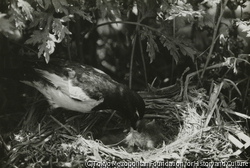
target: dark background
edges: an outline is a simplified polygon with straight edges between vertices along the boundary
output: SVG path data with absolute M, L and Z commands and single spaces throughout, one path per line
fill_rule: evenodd
M 232 0 L 225 4 L 221 3 L 217 4 L 209 1 L 202 2 L 198 0 L 190 1 L 186 4 L 181 1 L 153 0 L 130 0 L 118 1 L 98 0 L 94 1 L 90 0 L 75 0 L 71 1 L 67 0 L 36 0 L 17 1 L 11 0 L 1 0 L 0 5 L 0 68 L 19 68 L 28 62 L 45 61 L 49 63 L 49 59 L 60 58 L 75 61 L 101 69 L 119 82 L 124 84 L 137 91 L 148 91 L 169 86 L 175 84 L 183 76 L 184 81 L 187 74 L 200 70 L 204 70 L 209 66 L 221 64 L 229 57 L 235 58 L 237 62 L 234 67 L 220 67 L 207 70 L 203 75 L 199 74 L 190 81 L 190 85 L 199 88 L 204 87 L 209 95 L 213 85 L 221 82 L 226 78 L 234 84 L 225 84 L 220 94 L 221 102 L 225 102 L 231 109 L 248 115 L 250 101 L 249 96 L 249 52 L 249 38 L 247 34 L 249 30 L 243 31 L 249 24 L 249 1 L 242 1 Z M 8 127 L 12 128 L 25 112 L 27 107 L 34 101 L 34 97 L 40 97 L 39 93 L 31 88 L 15 81 L 1 80 L 0 87 L 0 115 L 1 131 L 9 131 Z M 37 105 L 41 109 L 45 108 L 43 102 Z M 243 119 L 244 125 L 248 125 L 248 121 Z M 16 114 L 14 120 L 10 114 Z M 213 49 L 209 50 L 213 44 Z M 184 73 L 187 68 L 190 69 Z

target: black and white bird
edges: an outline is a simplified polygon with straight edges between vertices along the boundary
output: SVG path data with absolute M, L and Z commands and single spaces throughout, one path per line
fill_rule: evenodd
M 135 92 L 131 90 L 126 86 L 115 81 L 109 76 L 100 70 L 87 65 L 83 65 L 79 63 L 57 59 L 55 60 L 51 60 L 48 64 L 44 63 L 37 63 L 32 66 L 27 66 L 17 69 L 8 69 L 0 70 L 0 77 L 17 79 L 21 82 L 35 88 L 45 96 L 52 108 L 61 108 L 84 113 L 104 109 L 113 109 L 119 111 L 124 119 L 129 120 L 133 128 L 136 129 L 136 122 L 143 117 L 145 109 L 145 104 L 142 98 Z

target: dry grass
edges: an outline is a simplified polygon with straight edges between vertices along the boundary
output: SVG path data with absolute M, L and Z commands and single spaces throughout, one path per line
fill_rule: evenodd
M 218 94 L 220 87 L 215 87 L 213 92 L 208 96 L 204 90 L 189 89 L 188 96 L 188 100 L 184 101 L 182 99 L 179 85 L 170 88 L 171 92 L 171 96 L 168 95 L 169 88 L 159 90 L 149 93 L 141 93 L 146 103 L 147 113 L 144 117 L 150 120 L 154 118 L 157 122 L 160 128 L 161 132 L 165 137 L 165 141 L 156 148 L 149 150 L 138 150 L 130 153 L 126 151 L 124 147 L 120 146 L 111 147 L 103 144 L 101 141 L 93 139 L 93 135 L 100 125 L 98 124 L 106 114 L 102 113 L 98 113 L 90 115 L 80 115 L 75 113 L 55 116 L 45 114 L 42 118 L 38 119 L 37 115 L 32 110 L 24 118 L 20 125 L 19 132 L 13 135 L 11 141 L 7 142 L 1 138 L 1 143 L 7 156 L 2 161 L 2 165 L 8 167 L 90 167 L 113 166 L 119 162 L 126 166 L 144 166 L 155 165 L 162 166 L 163 162 L 177 165 L 185 162 L 189 166 L 198 166 L 198 164 L 220 161 L 250 161 L 241 155 L 247 152 L 243 148 L 241 153 L 233 153 L 239 149 L 228 137 L 229 133 L 233 134 L 238 131 L 243 131 L 243 128 L 238 124 L 236 120 L 225 120 L 223 115 L 232 115 L 224 111 L 226 110 L 219 105 L 220 100 Z M 110 121 L 113 127 L 121 127 L 125 124 L 115 114 Z

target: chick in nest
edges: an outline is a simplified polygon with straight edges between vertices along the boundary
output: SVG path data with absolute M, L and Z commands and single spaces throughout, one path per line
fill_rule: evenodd
M 160 128 L 154 120 L 151 121 L 149 120 L 144 119 L 139 122 L 137 126 L 137 130 L 132 129 L 123 131 L 119 130 L 105 132 L 105 136 L 99 137 L 98 139 L 102 141 L 102 143 L 111 147 L 117 146 L 121 146 L 125 148 L 128 152 L 133 152 L 141 150 L 150 150 L 156 148 L 158 145 L 162 143 L 165 138 L 164 137 L 160 130 L 162 130 Z
M 164 139 L 164 137 L 160 130 L 159 126 L 156 124 L 155 120 L 150 121 L 150 122 L 146 120 L 142 120 L 138 125 L 138 131 L 131 128 L 130 132 L 128 134 L 125 139 L 125 143 L 127 146 L 126 148 L 128 152 L 131 152 L 139 150 L 148 150 L 153 149 L 159 145 Z

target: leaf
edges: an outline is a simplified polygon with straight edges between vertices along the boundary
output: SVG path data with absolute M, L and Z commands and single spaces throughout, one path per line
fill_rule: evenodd
M 46 40 L 47 39 L 46 35 L 47 37 L 48 32 L 44 31 L 35 30 L 31 36 L 31 38 L 25 41 L 25 44 L 33 44 L 31 45 L 39 44 Z
M 61 4 L 61 5 L 65 6 L 69 6 L 67 0 L 59 0 Z
M 53 39 L 50 38 L 50 35 L 46 36 L 48 37 L 46 41 L 42 41 L 44 42 L 42 44 L 38 46 L 39 51 L 38 54 L 38 58 L 42 57 L 40 56 L 42 55 L 44 56 L 46 63 L 48 63 L 50 59 L 50 55 L 54 52 L 55 48 L 55 41 L 54 43 Z
M 150 58 L 150 63 L 152 63 L 155 58 L 155 47 L 154 49 L 155 46 L 148 42 L 147 43 L 147 47 L 146 51 L 147 51 Z M 157 45 L 156 46 L 156 47 L 159 52 Z
M 140 13 L 141 13 L 142 17 L 142 18 L 151 17 L 155 17 L 156 15 L 156 11 L 155 11 L 157 4 L 158 3 L 154 0 L 149 0 L 145 1 L 139 0 L 140 1 L 136 1 L 137 4 L 137 8 Z
M 66 0 L 52 0 L 52 3 L 54 7 L 56 12 L 59 13 L 63 13 L 67 15 L 69 14 L 68 9 L 64 7 L 66 6 L 67 8 L 68 4 Z
M 25 44 L 33 44 L 31 45 L 41 44 L 38 47 L 39 51 L 38 54 L 39 59 L 40 57 L 44 52 L 46 49 L 46 42 L 48 38 L 48 31 L 41 31 L 35 30 L 31 36 L 31 38 L 25 41 Z
M 66 34 L 71 34 L 71 33 L 67 28 L 67 27 L 62 24 L 61 21 L 64 21 L 60 19 L 54 19 L 53 23 L 52 24 L 52 32 L 54 33 L 55 39 L 53 39 L 55 43 L 56 42 L 58 43 L 62 41 Z
M 196 51 L 194 49 L 194 48 L 188 46 L 184 46 L 185 52 L 186 50 L 186 55 L 192 58 L 193 62 L 195 57 Z
M 43 55 L 46 57 L 46 55 L 49 55 L 49 52 L 47 48 L 46 47 L 47 44 L 45 43 L 47 42 L 43 43 L 42 44 L 38 46 L 39 51 L 38 54 L 38 58 L 42 57 L 40 56 Z
M 39 5 L 40 7 L 45 8 L 43 0 L 35 0 Z M 50 2 L 50 1 L 49 0 L 49 2 Z
M 236 90 L 241 97 L 241 93 L 238 87 L 237 86 L 232 80 L 228 79 L 225 78 L 223 81 L 225 86 L 226 83 L 226 85 L 230 84 L 228 85 L 232 85 Z M 227 84 L 227 83 L 228 83 L 229 84 Z
M 90 14 L 87 13 L 83 10 L 79 9 L 79 8 L 74 6 L 70 6 L 69 9 L 70 13 L 73 14 L 77 14 L 84 19 L 87 20 L 92 23 L 92 16 L 91 18 Z
M 53 37 L 54 35 L 49 33 L 47 29 L 43 30 L 45 31 L 37 31 L 39 30 L 34 31 L 32 35 L 31 34 L 31 38 L 26 41 L 25 44 L 34 44 L 32 45 L 38 44 L 38 50 L 39 50 L 38 54 L 38 58 L 39 58 L 43 55 L 45 58 L 46 62 L 49 62 L 50 58 L 50 55 L 54 52 L 55 48 L 55 43 L 56 41 L 54 37 Z
M 120 9 L 121 9 L 120 2 L 115 0 L 96 0 L 96 5 L 97 9 L 99 9 L 100 10 L 101 18 L 107 18 L 111 20 L 111 21 L 115 21 L 117 17 L 118 18 L 122 17 L 121 16 Z
M 158 46 L 154 39 L 155 39 L 155 37 L 152 33 L 152 31 L 145 28 L 142 29 L 144 30 L 140 30 L 141 38 L 141 40 L 147 39 L 147 47 L 146 51 L 147 51 L 150 58 L 150 63 L 152 63 L 155 58 L 156 52 L 159 52 Z
M 60 19 L 61 22 L 65 22 L 70 21 L 70 16 L 65 16 Z
M 34 11 L 33 15 L 35 19 L 29 24 L 29 29 L 33 28 L 38 26 L 39 29 L 43 29 L 47 23 L 47 21 L 48 21 L 50 17 L 54 17 L 49 13 L 38 11 Z
M 192 6 L 189 4 L 175 5 L 171 4 L 169 9 L 166 8 L 170 6 L 169 5 L 165 5 L 162 7 L 161 8 L 162 12 L 160 12 L 160 17 L 163 18 L 164 13 L 165 15 L 165 20 L 172 20 L 177 17 L 188 17 L 190 19 L 194 20 L 194 18 L 202 18 L 205 12 L 201 10 L 197 11 L 194 11 Z
M 7 38 L 14 39 L 19 39 L 21 36 L 21 34 L 19 30 L 17 29 L 16 28 L 14 24 L 11 19 L 9 19 L 3 18 L 7 15 L 6 14 L 0 13 L 0 32 L 4 34 Z
M 247 33 L 246 37 L 250 37 L 250 25 L 246 26 L 248 27 L 243 27 L 245 28 L 241 31 L 243 32 L 247 32 Z
M 177 45 L 180 50 L 182 54 L 182 55 L 187 56 L 188 56 L 193 60 L 194 60 L 196 52 L 196 49 L 190 44 L 192 44 L 190 40 L 180 39 L 176 38 L 175 40 L 175 44 Z
M 166 38 L 165 36 L 161 36 L 160 39 L 160 40 L 164 47 L 166 47 L 170 52 L 170 53 L 173 57 L 177 64 L 181 56 L 181 55 L 186 56 L 188 56 L 192 58 L 193 61 L 196 53 L 196 52 L 195 48 L 191 45 L 190 46 L 191 42 L 188 40 L 181 39 L 175 38 L 169 38 L 171 37 Z
M 65 27 L 62 23 L 69 20 L 69 17 L 67 16 L 62 17 L 61 19 L 55 18 L 51 15 L 46 15 L 48 19 L 46 20 L 52 20 L 46 22 L 50 23 L 52 22 L 51 28 L 53 33 L 52 35 L 49 31 L 49 29 L 43 29 L 43 31 L 41 31 L 35 30 L 31 36 L 31 38 L 26 41 L 25 44 L 31 44 L 35 45 L 38 44 L 38 51 L 39 49 L 38 56 L 40 58 L 42 54 L 45 58 L 46 62 L 48 62 L 50 58 L 50 55 L 54 52 L 55 48 L 55 43 L 59 43 L 65 38 L 66 34 L 71 34 L 71 33 L 66 26 Z
M 158 46 L 157 45 L 155 41 L 153 41 L 155 40 L 151 38 L 147 44 L 147 52 L 149 52 L 150 62 L 151 64 L 155 58 L 155 51 L 158 52 L 159 52 Z
M 176 64 L 178 64 L 180 56 L 179 52 L 179 48 L 177 47 L 178 45 L 176 44 L 176 40 L 174 39 L 170 39 L 163 36 L 162 37 L 161 35 L 160 40 L 164 47 L 165 47 L 170 51 L 170 55 L 173 56 L 174 60 L 175 60 Z
M 171 49 L 170 50 L 170 55 L 173 56 L 174 60 L 175 60 L 176 64 L 178 64 L 180 56 L 178 50 L 174 48 L 173 48 Z
M 54 52 L 55 48 L 55 41 L 51 38 L 49 38 L 46 43 L 47 44 L 46 47 L 48 49 L 48 53 L 51 54 Z M 52 34 L 49 34 L 49 37 L 52 37 L 50 35 Z
M 22 9 L 22 12 L 24 12 L 27 18 L 31 20 L 33 20 L 32 14 L 34 10 L 29 3 L 23 0 L 18 0 L 17 5 L 18 7 Z
M 45 5 L 44 8 L 46 11 L 51 5 L 52 7 L 52 4 L 50 0 L 44 0 Z
M 168 14 L 171 7 L 171 5 L 166 1 L 162 1 L 161 8 L 160 6 L 161 11 L 165 13 L 166 11 Z

